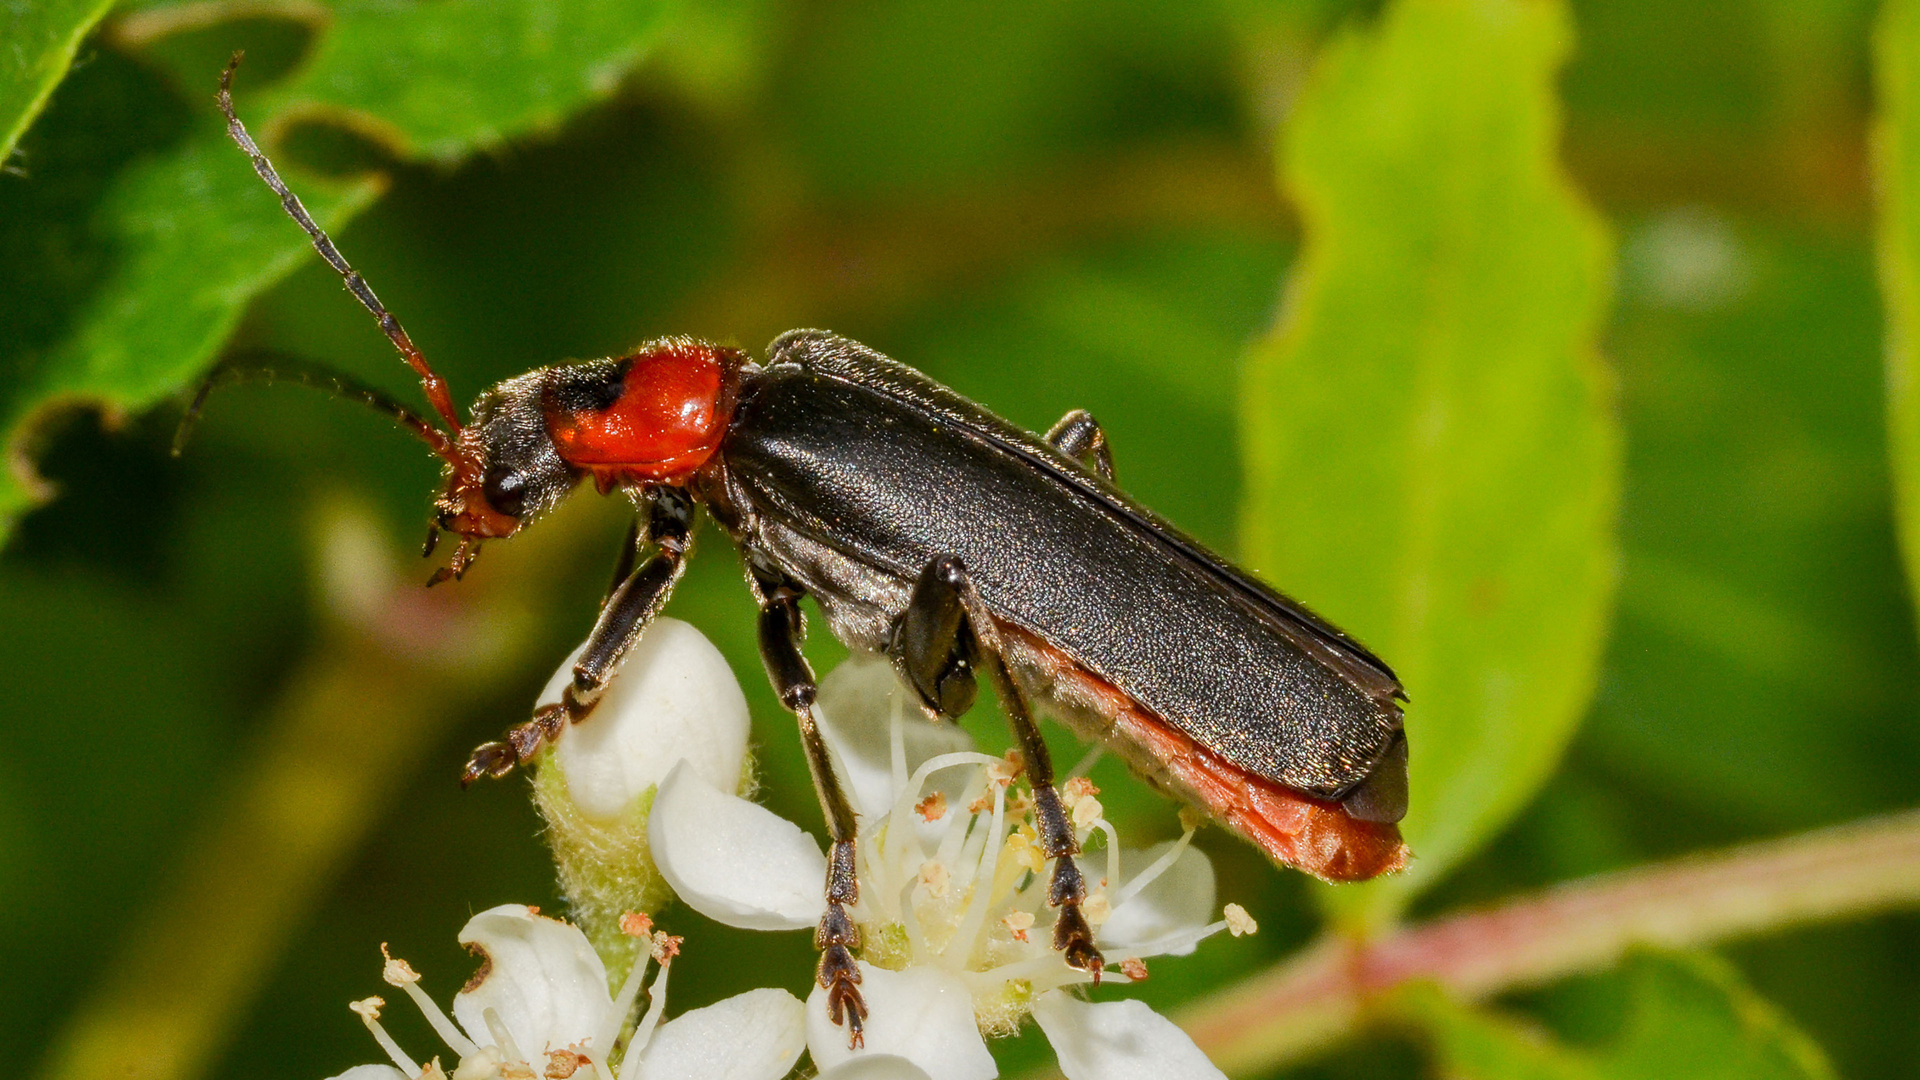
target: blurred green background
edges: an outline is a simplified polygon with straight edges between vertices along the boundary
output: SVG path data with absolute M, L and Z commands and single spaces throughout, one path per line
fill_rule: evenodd
M 377 1055 L 345 1003 L 376 991 L 383 940 L 447 993 L 469 969 L 452 936 L 468 913 L 508 900 L 561 906 L 522 781 L 458 790 L 465 750 L 514 722 L 590 622 L 625 521 L 619 504 L 588 495 L 429 599 L 382 600 L 381 557 L 409 588 L 435 463 L 380 418 L 299 390 L 242 388 L 216 396 L 183 459 L 167 457 L 181 393 L 221 348 L 274 348 L 316 358 L 418 400 L 390 349 L 220 140 L 209 96 L 227 52 L 245 46 L 239 107 L 463 400 L 490 382 L 558 359 L 615 354 L 653 335 L 691 333 L 757 349 L 785 328 L 827 326 L 899 357 L 1031 429 L 1087 407 L 1112 436 L 1121 482 L 1145 502 L 1357 630 L 1409 676 L 1414 772 L 1446 755 L 1444 678 L 1460 648 L 1398 623 L 1364 546 L 1316 544 L 1316 519 L 1381 489 L 1365 458 L 1406 382 L 1355 349 L 1393 314 L 1327 300 L 1374 249 L 1361 241 L 1296 276 L 1317 211 L 1340 220 L 1344 125 L 1373 122 L 1322 92 L 1315 137 L 1286 134 L 1328 75 L 1327 55 L 1381 64 L 1394 5 L 1237 0 L 942 4 L 739 0 L 680 4 L 341 3 L 124 4 L 29 3 L 0 36 L 52 46 L 51 96 L 0 174 L 0 382 L 14 453 L 30 452 L 52 498 L 21 516 L 0 556 L 0 682 L 11 760 L 0 788 L 0 908 L 18 920 L 0 945 L 0 1037 L 28 1071 L 59 1075 L 78 1023 L 216 955 L 200 1043 L 181 1050 L 163 1028 L 114 1028 L 127 1060 L 181 1060 L 179 1076 L 317 1078 Z M 1591 454 L 1536 480 L 1605 530 L 1571 546 L 1589 585 L 1537 600 L 1560 651 L 1515 668 L 1564 692 L 1512 716 L 1525 779 L 1406 894 L 1367 893 L 1358 907 L 1419 918 L 1564 879 L 1920 804 L 1920 650 L 1894 522 L 1870 158 L 1874 5 L 1860 0 L 1577 1 L 1565 9 L 1566 48 L 1528 52 L 1539 92 L 1510 91 L 1472 40 L 1446 45 L 1489 72 L 1485 107 L 1545 123 L 1539 191 L 1585 245 L 1562 261 L 1524 229 L 1512 241 L 1577 284 L 1536 300 L 1524 269 L 1474 297 L 1460 365 L 1509 346 L 1502 316 L 1524 306 L 1564 342 L 1519 350 L 1511 372 L 1565 373 L 1538 400 L 1579 399 L 1541 425 L 1590 432 Z M 1920 1077 L 1920 918 L 1910 912 L 1842 920 L 1725 945 L 1721 952 L 1849 1077 Z M 1198 841 L 1264 932 L 1157 965 L 1142 996 L 1168 1009 L 1288 955 L 1322 925 L 1315 891 L 1216 829 Z M 753 704 L 768 805 L 811 828 L 818 822 L 791 727 L 761 679 L 737 559 L 710 529 L 670 612 L 698 624 L 731 658 Z M 760 984 L 806 990 L 808 935 L 745 935 L 672 910 L 662 923 L 690 939 L 673 981 L 675 1012 Z M 1499 1002 L 1576 1046 L 1604 1046 L 1625 1023 L 1628 979 L 1603 971 Z M 1480 1075 L 1437 1059 L 1421 1036 L 1386 1025 L 1274 1076 Z M 1122 831 L 1143 843 L 1178 833 L 1172 809 L 1107 763 L 1096 774 Z M 1435 243 L 1475 244 L 1527 209 L 1492 199 Z M 1450 481 L 1496 505 L 1527 480 L 1468 465 Z M 1527 521 L 1484 520 L 1503 553 L 1547 548 Z M 1437 189 L 1479 167 L 1474 145 L 1457 161 L 1439 138 L 1430 165 Z M 995 1048 L 1010 1073 L 1046 1060 L 1033 1033 Z M 1467 396 L 1470 429 L 1512 420 L 1504 396 Z M 189 899 L 191 933 L 152 914 L 166 897 Z M 282 852 L 284 866 L 222 861 L 237 850 Z M 294 827 L 249 810 L 277 792 Z M 1389 232 L 1401 207 L 1389 182 L 1376 225 Z M 302 787 L 274 779 L 287 760 L 309 762 Z M 382 546 L 329 562 L 367 528 Z M 0 505 L 27 505 L 17 461 Z M 342 599 L 360 581 L 384 616 Z M 427 1029 L 401 1017 L 400 1041 L 424 1046 Z M 1286 445 L 1312 419 L 1335 436 Z

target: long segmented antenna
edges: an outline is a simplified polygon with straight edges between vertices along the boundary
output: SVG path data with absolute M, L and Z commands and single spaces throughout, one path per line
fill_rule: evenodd
M 198 421 L 210 393 L 219 385 L 247 382 L 293 382 L 340 397 L 355 400 L 396 421 L 436 448 L 444 443 L 445 435 L 431 422 L 377 388 L 314 361 L 276 350 L 255 348 L 227 356 L 205 377 L 177 427 L 171 453 L 178 458 Z
M 420 377 L 426 397 L 455 435 L 463 428 L 445 382 L 430 366 L 396 319 L 384 306 L 362 276 L 352 268 L 296 196 L 289 190 L 263 152 L 258 148 L 234 109 L 230 85 L 244 54 L 236 50 L 221 77 L 216 100 L 227 121 L 229 135 L 248 156 L 261 180 L 280 198 L 284 211 L 307 233 L 316 251 L 344 280 L 347 288 L 377 320 L 378 324 L 408 364 Z M 450 435 L 434 430 L 429 440 L 437 453 L 451 461 L 455 458 Z

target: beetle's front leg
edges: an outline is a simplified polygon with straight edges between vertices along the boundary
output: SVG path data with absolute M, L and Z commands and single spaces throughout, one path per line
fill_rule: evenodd
M 827 906 L 816 932 L 815 943 L 820 955 L 815 979 L 827 993 L 827 1012 L 834 1024 L 848 1027 L 850 1047 L 863 1046 L 863 1022 L 868 1012 L 858 984 L 862 981 L 851 950 L 860 946 L 860 934 L 847 910 L 859 900 L 856 867 L 857 818 L 834 769 L 814 713 L 817 688 L 813 673 L 799 646 L 804 638 L 804 619 L 797 602 L 804 593 L 796 583 L 754 568 L 753 582 L 761 607 L 758 623 L 759 645 L 768 676 L 783 705 L 796 715 L 812 779 L 832 838 L 825 890 Z
M 483 776 L 501 778 L 528 762 L 572 724 L 583 720 L 594 708 L 620 664 L 664 606 L 684 570 L 693 519 L 693 505 L 680 493 L 664 488 L 655 495 L 649 517 L 648 536 L 656 548 L 654 556 L 636 570 L 630 570 L 636 548 L 632 533 L 617 564 L 615 585 L 604 604 L 560 702 L 539 708 L 531 720 L 509 730 L 503 740 L 483 744 L 474 750 L 460 780 L 464 788 Z
M 1105 963 L 1080 906 L 1085 897 L 1085 882 L 1073 857 L 1081 850 L 1071 821 L 1054 786 L 1050 756 L 1024 695 L 1007 670 L 1003 642 L 994 618 L 981 599 L 963 563 L 955 556 L 940 556 L 931 561 L 917 580 L 908 608 L 894 627 L 890 651 L 901 672 L 931 710 L 955 719 L 974 698 L 973 669 L 986 670 L 1021 749 L 1034 796 L 1036 821 L 1042 854 L 1055 861 L 1049 885 L 1049 904 L 1057 909 L 1053 944 L 1070 966 L 1092 973 L 1097 981 Z

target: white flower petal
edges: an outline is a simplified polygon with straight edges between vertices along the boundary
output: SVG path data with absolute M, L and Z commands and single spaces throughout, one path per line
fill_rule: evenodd
M 1032 1014 L 1054 1049 L 1062 1072 L 1070 1080 L 1225 1080 L 1224 1074 L 1213 1065 L 1183 1030 L 1136 999 L 1089 1003 L 1057 989 L 1041 995 L 1034 1003 Z
M 392 1065 L 380 1064 L 365 1064 L 351 1068 L 328 1080 L 412 1080 Z
M 815 926 L 824 910 L 825 858 L 814 838 L 764 807 L 715 788 L 688 766 L 676 766 L 662 783 L 649 815 L 648 834 L 652 855 L 663 877 L 687 905 L 717 922 L 746 929 L 787 930 Z
M 779 1080 L 788 1074 L 805 1045 L 805 1009 L 801 1001 L 785 990 L 762 987 L 686 1013 L 658 1028 L 641 1055 L 641 1080 Z
M 1176 935 L 1193 933 L 1210 923 L 1215 899 L 1215 874 L 1205 853 L 1188 846 L 1173 864 L 1132 897 L 1114 907 L 1108 920 L 1100 926 L 1098 935 L 1101 945 L 1115 947 L 1146 945 Z M 1119 887 L 1154 864 L 1174 846 L 1175 841 L 1155 845 L 1143 852 L 1121 849 L 1121 880 L 1110 884 L 1110 890 Z M 1194 951 L 1195 943 L 1187 942 L 1178 947 L 1162 950 L 1164 955 L 1187 955 Z
M 840 1065 L 817 1074 L 815 1080 L 931 1080 L 927 1072 L 906 1058 L 893 1055 L 871 1054 L 861 1054 Z
M 880 655 L 856 651 L 821 680 L 815 714 L 849 788 L 857 810 L 871 821 L 892 810 L 895 796 L 892 766 L 891 724 L 895 708 L 903 709 L 903 741 L 908 775 L 927 759 L 946 753 L 973 749 L 972 739 L 957 723 L 929 722 L 909 690 L 900 684 L 889 661 Z M 958 796 L 964 773 L 951 773 L 934 777 L 932 787 L 945 789 L 950 799 Z
M 571 729 L 554 745 L 553 756 L 564 776 L 569 796 L 587 816 L 604 820 L 616 818 L 641 794 L 661 781 L 676 762 L 685 758 L 707 783 L 729 792 L 738 790 L 751 726 L 743 692 L 724 657 L 697 629 L 679 619 L 656 618 L 624 661 L 589 720 Z M 559 668 L 538 701 L 541 705 L 558 702 L 584 645 Z
M 498 1045 L 484 1014 L 492 1009 L 524 1058 L 539 1061 L 547 1050 L 588 1043 L 601 1027 L 612 1004 L 605 967 L 580 930 L 567 923 L 534 914 L 524 905 L 503 905 L 473 916 L 461 931 L 457 940 L 484 953 L 482 976 L 455 995 L 453 1013 L 470 1037 L 481 1046 Z
M 897 973 L 860 962 L 861 990 L 870 1011 L 864 1025 L 865 1048 L 859 1052 L 850 1049 L 847 1029 L 833 1024 L 827 1015 L 825 991 L 816 986 L 807 1003 L 807 1042 L 815 1065 L 824 1071 L 863 1055 L 898 1055 L 920 1067 L 931 1080 L 987 1080 L 998 1075 L 997 1067 L 978 1029 L 969 992 L 956 976 L 934 967 L 910 967 Z

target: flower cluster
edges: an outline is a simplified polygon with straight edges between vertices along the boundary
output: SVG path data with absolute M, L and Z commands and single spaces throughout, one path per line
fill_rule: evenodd
M 650 629 L 590 722 L 560 741 L 536 784 L 570 902 L 588 932 L 522 908 L 500 907 L 474 917 L 459 939 L 485 955 L 482 971 L 455 999 L 451 1021 L 431 1003 L 404 962 L 388 961 L 386 979 L 415 998 L 457 1059 L 452 1080 L 562 1080 L 590 1068 L 598 1080 L 699 1076 L 776 1079 L 791 1070 L 803 1045 L 822 1077 L 978 1080 L 998 1075 L 985 1038 L 1014 1033 L 1029 1015 L 1049 1039 L 1069 1080 L 1152 1073 L 1170 1080 L 1221 1076 L 1181 1029 L 1136 1000 L 1089 1001 L 1075 987 L 1094 980 L 1053 952 L 1044 859 L 1020 759 L 980 753 L 957 725 L 928 723 L 883 658 L 856 654 L 821 682 L 817 716 L 861 821 L 858 857 L 861 988 L 870 1009 L 860 1050 L 827 1017 L 824 992 L 816 988 L 805 1005 L 782 989 L 758 989 L 662 1023 L 664 987 L 678 941 L 653 932 L 643 916 L 611 914 L 624 899 L 657 904 L 666 888 L 697 913 L 730 926 L 765 931 L 812 929 L 823 912 L 824 853 L 811 835 L 752 801 L 744 699 L 719 653 L 689 625 L 664 618 Z M 1105 982 L 1146 979 L 1149 958 L 1187 954 L 1211 934 L 1252 932 L 1253 920 L 1232 903 L 1215 920 L 1213 868 L 1191 842 L 1194 820 L 1179 839 L 1142 850 L 1124 848 L 1089 779 L 1073 774 L 1060 788 L 1082 846 L 1090 890 L 1082 908 L 1108 961 Z M 387 1080 L 439 1080 L 437 1059 L 421 1067 L 378 1028 L 379 998 L 355 1004 L 404 1076 Z M 658 964 L 644 1018 L 632 1020 L 650 958 Z
M 755 989 L 662 1023 L 667 978 L 680 944 L 677 938 L 653 931 L 647 917 L 631 913 L 624 921 L 627 933 L 646 946 L 616 993 L 610 993 L 607 969 L 580 929 L 521 905 L 502 905 L 472 917 L 457 939 L 482 957 L 482 967 L 454 997 L 451 1018 L 420 987 L 421 975 L 403 960 L 386 956 L 383 979 L 410 997 L 457 1061 L 450 1074 L 437 1056 L 421 1065 L 393 1040 L 378 1021 L 386 1002 L 375 996 L 351 1004 L 394 1064 L 361 1066 L 341 1075 L 342 1080 L 568 1080 L 585 1071 L 596 1080 L 654 1080 L 716 1076 L 777 1080 L 790 1071 L 804 1044 L 801 1002 L 782 989 Z M 631 1023 L 650 957 L 658 966 L 645 1016 Z

